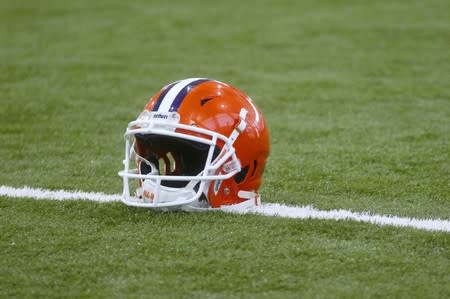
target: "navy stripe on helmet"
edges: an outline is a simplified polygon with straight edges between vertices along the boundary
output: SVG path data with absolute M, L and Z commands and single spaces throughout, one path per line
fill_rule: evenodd
M 170 84 L 163 90 L 158 98 L 158 99 L 153 109 L 153 111 L 158 111 L 158 110 L 160 106 L 163 101 L 164 98 L 173 86 L 174 86 L 180 81 L 177 81 Z
M 185 86 L 176 96 L 169 109 L 169 112 L 176 112 L 179 108 L 182 102 L 186 96 L 193 88 L 202 83 L 207 81 L 211 81 L 208 79 L 200 79 L 192 82 Z

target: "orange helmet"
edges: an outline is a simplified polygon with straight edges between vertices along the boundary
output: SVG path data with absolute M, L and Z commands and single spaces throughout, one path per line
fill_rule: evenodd
M 248 96 L 233 86 L 215 80 L 200 78 L 192 78 L 174 82 L 162 88 L 146 105 L 144 110 L 136 120 L 129 123 L 125 135 L 125 151 L 124 170 L 118 173 L 123 177 L 124 189 L 122 198 L 124 203 L 134 206 L 155 208 L 192 210 L 206 208 L 218 208 L 229 205 L 251 206 L 260 204 L 260 196 L 258 192 L 262 179 L 264 168 L 269 152 L 269 136 L 266 124 L 262 114 Z M 131 196 L 129 179 L 136 179 L 135 196 Z M 137 166 L 129 167 L 132 160 L 136 161 Z

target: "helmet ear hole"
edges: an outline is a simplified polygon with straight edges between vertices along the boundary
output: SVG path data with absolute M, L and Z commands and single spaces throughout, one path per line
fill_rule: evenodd
M 245 178 L 247 174 L 249 169 L 249 165 L 243 167 L 239 173 L 238 173 L 233 177 L 236 183 L 236 184 L 240 184 Z

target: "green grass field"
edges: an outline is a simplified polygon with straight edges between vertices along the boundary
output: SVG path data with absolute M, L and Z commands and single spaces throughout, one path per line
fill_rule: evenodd
M 229 82 L 248 93 L 264 113 L 270 129 L 272 149 L 262 189 L 264 202 L 314 206 L 324 210 L 339 209 L 414 217 L 450 219 L 450 5 L 448 1 L 235 1 L 124 1 L 49 1 L 0 0 L 0 185 L 121 193 L 121 180 L 117 175 L 123 164 L 123 133 L 128 122 L 137 116 L 150 96 L 165 84 L 182 78 L 202 76 Z M 0 297 L 37 298 L 83 297 L 104 298 L 146 297 L 189 298 L 362 298 L 450 298 L 450 234 L 342 221 L 294 220 L 260 216 L 217 213 L 157 213 L 113 203 L 40 201 L 0 197 Z

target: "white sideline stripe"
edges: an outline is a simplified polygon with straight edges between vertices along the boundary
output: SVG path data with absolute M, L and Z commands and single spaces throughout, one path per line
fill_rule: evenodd
M 325 211 L 317 209 L 311 206 L 289 206 L 273 203 L 264 203 L 260 206 L 245 210 L 237 208 L 231 206 L 226 208 L 226 211 L 243 214 L 258 214 L 268 216 L 277 216 L 286 218 L 307 219 L 338 220 L 353 220 L 359 222 L 363 222 L 380 225 L 387 225 L 401 227 L 408 227 L 433 231 L 437 231 L 450 232 L 450 220 L 432 219 L 420 219 L 405 217 L 401 217 L 390 215 L 379 215 L 375 214 L 354 212 L 342 209 Z
M 99 202 L 106 202 L 119 201 L 121 197 L 120 195 L 108 195 L 103 193 L 91 192 L 73 191 L 57 190 L 55 191 L 38 188 L 32 188 L 26 186 L 22 188 L 17 188 L 6 186 L 0 186 L 0 196 L 5 196 L 19 198 L 31 198 L 41 200 L 47 200 L 45 199 L 54 200 L 87 200 Z
M 437 231 L 450 232 L 450 220 L 434 219 L 419 219 L 404 217 L 371 214 L 354 212 L 346 210 L 336 210 L 324 211 L 316 209 L 310 206 L 289 206 L 273 203 L 264 203 L 260 206 L 251 208 L 242 208 L 230 206 L 222 209 L 222 211 L 241 214 L 256 214 L 268 216 L 275 216 L 287 218 L 306 219 L 339 220 L 351 220 L 380 225 L 387 225 L 401 227 L 408 227 L 433 231 Z M 120 201 L 121 194 L 110 195 L 98 192 L 87 192 L 58 190 L 54 191 L 38 188 L 25 187 L 21 188 L 17 188 L 6 186 L 0 186 L 0 196 L 4 196 L 18 198 L 31 198 L 41 200 L 87 200 L 99 202 L 111 202 Z

